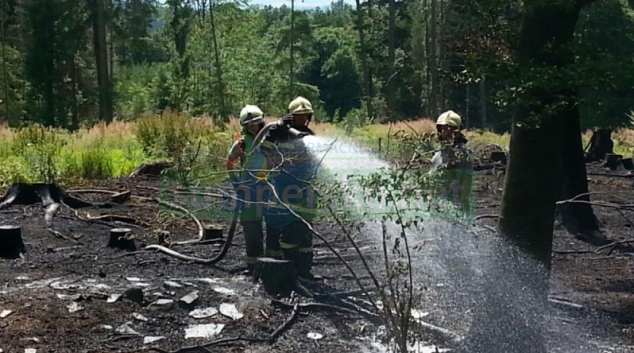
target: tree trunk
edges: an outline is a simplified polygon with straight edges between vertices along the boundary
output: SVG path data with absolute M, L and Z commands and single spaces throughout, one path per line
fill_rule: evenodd
M 289 100 L 293 100 L 295 98 L 294 95 L 294 0 L 291 0 L 291 14 L 290 12 L 291 20 L 290 43 L 290 61 L 289 82 Z
M 93 39 L 97 76 L 99 91 L 99 117 L 108 124 L 112 121 L 112 102 L 110 92 L 110 86 L 107 49 L 105 24 L 104 17 L 104 7 L 103 0 L 91 0 L 92 9 L 93 31 Z
M 429 8 L 428 10 L 429 5 L 428 1 L 433 1 L 431 0 L 423 0 L 423 6 L 425 13 L 425 56 L 427 65 L 425 66 L 426 78 L 428 82 L 431 76 L 430 63 L 431 52 L 430 50 L 431 46 L 430 33 L 430 23 Z M 426 114 L 428 118 L 436 119 L 436 116 L 432 116 L 431 103 L 431 87 L 428 87 L 427 94 Z
M 551 263 L 553 227 L 563 154 L 562 136 L 566 128 L 565 121 L 568 111 L 559 111 L 549 116 L 544 108 L 561 102 L 572 108 L 576 105 L 576 91 L 568 89 L 552 90 L 543 81 L 525 91 L 522 100 L 536 104 L 521 104 L 517 106 L 513 118 L 509 163 L 507 170 L 499 226 L 503 238 L 492 247 L 490 267 L 485 277 L 484 295 L 467 342 L 471 353 L 497 352 L 514 353 L 545 353 L 546 349 L 543 336 L 544 330 L 543 309 L 547 307 L 548 282 Z M 519 37 L 518 69 L 523 73 L 551 68 L 568 71 L 574 64 L 574 57 L 561 49 L 572 43 L 580 8 L 555 2 L 536 1 L 525 5 Z M 487 326 L 496 322 L 495 331 Z
M 447 72 L 447 62 L 445 59 L 445 50 L 446 42 L 444 37 L 445 35 L 445 0 L 440 0 L 440 9 L 439 23 L 440 27 L 439 30 L 438 37 L 441 41 L 436 40 L 438 53 L 438 62 L 441 72 Z M 438 103 L 439 111 L 445 111 L 445 75 L 438 74 Z
M 588 162 L 603 160 L 605 159 L 606 154 L 612 154 L 614 145 L 611 136 L 613 130 L 607 129 L 599 129 L 594 131 L 589 144 L 589 150 L 586 156 L 585 160 Z
M 216 77 L 218 82 L 220 93 L 220 112 L 222 120 L 227 123 L 229 122 L 228 117 L 229 119 L 227 108 L 225 102 L 225 91 L 224 84 L 222 76 L 222 69 L 217 41 L 214 13 L 214 4 L 212 1 L 210 4 L 210 18 L 214 51 L 216 71 Z
M 396 75 L 395 56 L 395 47 L 396 43 L 395 34 L 395 23 L 396 19 L 395 0 L 389 0 L 389 38 L 388 59 L 390 67 L 388 80 L 387 83 L 387 92 L 388 107 L 393 113 L 396 109 L 395 95 L 396 91 L 394 79 Z
M 487 125 L 487 113 L 486 86 L 486 82 L 482 79 L 479 84 L 480 90 L 480 103 L 481 123 L 481 127 L 482 129 L 486 129 Z
M 587 176 L 581 135 L 579 107 L 575 106 L 570 110 L 565 118 L 565 122 L 566 128 L 563 137 L 563 152 L 561 190 L 561 199 L 566 200 L 588 192 Z M 589 235 L 599 230 L 599 226 L 591 205 L 582 203 L 565 203 L 559 207 L 563 223 L 567 230 L 574 234 L 584 234 Z M 590 201 L 589 194 L 578 198 L 581 201 Z
M 470 126 L 470 83 L 466 83 L 466 94 L 465 113 L 465 119 L 464 126 L 465 124 L 465 129 L 468 129 Z
M 5 117 L 6 121 L 10 121 L 10 113 L 8 89 L 9 89 L 8 82 L 7 66 L 7 62 L 5 50 L 6 42 L 5 16 L 5 11 L 4 7 L 5 1 L 3 1 L 0 7 L 0 23 L 2 34 L 2 48 L 3 74 L 4 93 L 5 107 Z M 2 123 L 3 119 L 0 119 L 0 123 Z
M 77 89 L 77 85 L 76 54 L 74 54 L 71 63 L 70 71 L 71 79 L 71 89 L 72 95 L 71 102 L 72 100 L 71 113 L 71 129 L 74 130 L 78 129 L 79 125 L 78 116 L 78 112 Z
M 430 112 L 431 118 L 435 119 L 439 115 L 438 108 L 438 78 L 437 55 L 437 0 L 431 0 L 430 36 L 430 42 L 429 57 L 428 57 L 431 79 L 430 100 L 429 98 L 430 108 Z
M 362 69 L 364 73 L 366 89 L 366 105 L 368 116 L 372 117 L 374 113 L 372 105 L 373 86 L 372 81 L 372 74 L 369 68 L 367 60 L 367 54 L 365 38 L 364 31 L 363 10 L 359 0 L 355 0 L 356 2 L 357 16 L 357 24 L 359 37 L 360 51 L 360 58 Z

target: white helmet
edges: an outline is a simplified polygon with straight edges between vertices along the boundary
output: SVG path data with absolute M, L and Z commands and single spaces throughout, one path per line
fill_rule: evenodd
M 264 121 L 264 114 L 260 108 L 254 105 L 246 105 L 241 111 L 239 120 L 241 125 L 245 125 L 254 122 Z

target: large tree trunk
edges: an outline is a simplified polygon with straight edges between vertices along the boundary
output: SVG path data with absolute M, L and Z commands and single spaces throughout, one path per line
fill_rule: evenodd
M 110 86 L 106 37 L 106 33 L 104 15 L 104 0 L 91 0 L 92 9 L 93 31 L 93 38 L 96 67 L 99 92 L 99 118 L 109 124 L 112 120 L 112 103 L 110 91 Z
M 570 199 L 579 195 L 588 193 L 587 176 L 581 135 L 579 107 L 575 105 L 568 113 L 565 117 L 565 122 L 566 128 L 563 137 L 563 151 L 561 189 L 560 195 L 563 200 Z M 563 223 L 567 230 L 574 234 L 583 234 L 590 235 L 599 230 L 598 222 L 595 216 L 591 205 L 586 203 L 565 203 L 559 207 Z M 581 201 L 590 201 L 589 194 L 578 198 Z
M 467 343 L 470 353 L 498 352 L 513 353 L 545 353 L 543 309 L 547 307 L 548 282 L 551 262 L 553 227 L 560 176 L 563 145 L 561 137 L 564 132 L 566 112 L 562 110 L 549 116 L 543 108 L 561 102 L 573 108 L 576 104 L 574 91 L 569 89 L 551 90 L 543 81 L 524 91 L 523 101 L 534 103 L 517 106 L 514 114 L 510 147 L 510 157 L 506 176 L 499 227 L 503 237 L 493 247 L 488 272 L 485 276 L 484 295 L 475 316 Z M 518 67 L 522 73 L 552 68 L 568 71 L 574 63 L 574 58 L 561 49 L 572 42 L 580 6 L 569 6 L 555 2 L 534 1 L 526 3 L 519 38 Z M 490 327 L 492 322 L 496 323 L 494 331 Z

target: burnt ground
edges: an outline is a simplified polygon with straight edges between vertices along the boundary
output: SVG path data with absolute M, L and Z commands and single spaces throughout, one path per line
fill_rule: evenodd
M 13 206 L 0 212 L 0 224 L 21 223 L 27 251 L 23 259 L 0 261 L 0 315 L 8 309 L 12 314 L 0 319 L 0 348 L 5 352 L 24 352 L 28 347 L 43 352 L 136 352 L 158 347 L 166 351 L 231 337 L 266 338 L 290 317 L 292 311 L 274 305 L 261 286 L 254 284 L 240 274 L 244 256 L 243 237 L 239 226 L 228 256 L 216 266 L 187 263 L 154 251 L 144 251 L 143 246 L 157 243 L 155 229 L 168 229 L 173 240 L 185 240 L 197 237 L 196 225 L 185 217 L 182 221 L 166 221 L 158 218 L 158 205 L 134 197 L 126 204 L 109 209 L 80 209 L 78 213 L 66 208 L 60 209 L 51 226 L 65 237 L 60 238 L 48 232 L 41 205 Z M 566 331 L 567 325 L 575 327 L 574 338 L 594 343 L 605 352 L 625 352 L 625 346 L 634 346 L 634 285 L 632 273 L 634 259 L 626 247 L 596 252 L 599 246 L 580 240 L 558 227 L 555 236 L 551 296 L 573 305 L 553 304 L 554 330 Z M 370 339 L 378 330 L 366 320 L 325 310 L 299 315 L 298 320 L 273 343 L 251 344 L 240 342 L 216 346 L 208 350 L 216 352 L 359 352 L 370 346 Z M 106 214 L 126 215 L 146 223 L 145 227 L 124 225 L 132 228 L 140 252 L 130 252 L 106 248 L 109 229 L 119 227 L 122 223 L 88 220 L 87 211 L 91 217 Z M 349 273 L 317 239 L 315 273 L 325 276 L 324 285 L 344 291 L 357 289 Z M 602 232 L 609 242 L 632 240 L 634 217 L 626 210 L 622 215 L 613 209 L 594 207 L 602 225 Z M 476 188 L 480 215 L 497 213 L 501 201 L 503 177 L 487 171 L 478 173 Z M 134 196 L 151 197 L 157 194 L 158 180 L 136 178 L 103 181 L 75 186 L 71 189 L 131 190 Z M 178 306 L 178 299 L 196 290 L 200 298 L 194 309 L 217 308 L 222 304 L 235 304 L 243 318 L 233 319 L 220 314 L 198 319 L 190 316 L 191 308 Z M 590 190 L 605 192 L 630 200 L 634 199 L 633 180 L 608 176 L 590 176 Z M 465 326 L 443 303 L 430 303 L 428 322 L 458 331 Z M 360 274 L 362 266 L 351 254 L 352 250 L 331 224 L 317 224 L 316 229 L 329 239 Z M 224 325 L 221 332 L 212 338 L 185 338 L 187 327 L 200 324 Z M 185 255 L 210 258 L 219 250 L 219 245 L 190 245 L 174 247 Z M 140 288 L 144 294 L 143 303 L 137 303 L 124 297 L 110 303 L 108 297 L 126 292 L 131 288 Z M 481 229 L 495 225 L 494 219 L 484 218 L 469 227 Z M 76 194 L 84 200 L 108 200 L 107 194 Z M 126 324 L 139 335 L 119 334 L 115 330 Z M 149 305 L 160 299 L 174 299 L 174 306 Z M 358 238 L 362 247 L 376 234 L 360 234 Z M 163 336 L 162 340 L 144 345 L 144 337 Z M 605 195 L 596 195 L 593 200 L 615 200 Z M 594 166 L 589 166 L 589 172 L 607 173 Z M 308 337 L 310 332 L 324 336 L 316 340 Z M 363 283 L 370 285 L 368 277 L 362 277 Z

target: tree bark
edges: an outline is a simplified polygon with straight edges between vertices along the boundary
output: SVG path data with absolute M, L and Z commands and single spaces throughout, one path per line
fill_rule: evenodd
M 387 92 L 388 105 L 391 111 L 395 111 L 395 91 L 396 91 L 394 82 L 395 83 L 394 79 L 396 75 L 395 56 L 395 47 L 396 43 L 395 34 L 395 23 L 396 19 L 395 0 L 389 0 L 389 39 L 388 58 L 390 67 L 388 79 L 387 84 Z
M 229 118 L 227 108 L 225 102 L 225 91 L 224 84 L 222 76 L 222 68 L 221 64 L 216 32 L 214 13 L 214 2 L 210 2 L 210 19 L 212 32 L 212 36 L 214 49 L 215 62 L 216 72 L 217 79 L 220 91 L 220 110 L 222 121 L 228 124 Z
M 97 76 L 99 91 L 99 117 L 108 124 L 112 121 L 112 103 L 110 91 L 110 86 L 107 49 L 105 24 L 104 15 L 104 0 L 91 0 L 92 9 L 93 31 L 93 39 Z
M 77 85 L 76 54 L 74 54 L 71 63 L 70 71 L 71 79 L 71 92 L 72 96 L 71 101 L 72 101 L 71 112 L 71 129 L 74 130 L 78 129 L 79 125 L 78 116 L 78 112 L 77 89 Z
M 373 93 L 372 74 L 368 65 L 367 58 L 367 53 L 364 30 L 363 11 L 360 0 L 356 0 L 357 20 L 357 24 L 359 37 L 360 51 L 360 58 L 362 69 L 364 73 L 366 90 L 366 98 L 365 96 L 367 113 L 371 118 L 374 114 L 372 100 Z
M 578 106 L 574 106 L 572 110 L 568 111 L 565 117 L 565 122 L 566 128 L 563 137 L 563 155 L 562 166 L 563 170 L 561 184 L 561 199 L 566 200 L 588 192 L 587 176 L 581 136 L 580 115 Z M 558 207 L 562 218 L 563 224 L 570 233 L 577 234 L 584 234 L 589 235 L 599 230 L 598 222 L 591 205 L 583 203 L 566 203 Z M 577 198 L 582 201 L 590 201 L 589 195 Z
M 431 0 L 430 38 L 430 42 L 429 57 L 428 56 L 431 79 L 430 100 L 429 99 L 430 107 L 430 116 L 435 119 L 438 115 L 438 78 L 437 55 L 437 0 Z
M 294 95 L 294 0 L 291 0 L 291 14 L 290 12 L 291 20 L 290 43 L 290 61 L 289 82 L 289 100 L 293 100 L 295 98 Z
M 481 123 L 481 127 L 482 129 L 486 129 L 487 125 L 487 113 L 486 86 L 486 82 L 482 79 L 479 84 L 480 90 L 480 105 Z
M 5 16 L 5 11 L 4 6 L 5 2 L 3 1 L 0 7 L 0 23 L 2 34 L 2 49 L 3 72 L 3 76 L 5 108 L 5 117 L 6 121 L 10 121 L 10 111 L 8 90 L 9 88 L 8 84 L 7 63 L 5 49 L 6 44 L 7 40 L 6 39 Z M 0 123 L 2 123 L 3 119 L 0 119 Z

